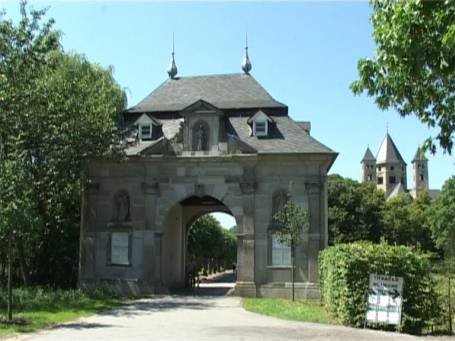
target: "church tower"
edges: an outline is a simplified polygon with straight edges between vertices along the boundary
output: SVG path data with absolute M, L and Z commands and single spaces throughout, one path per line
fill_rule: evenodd
M 420 148 L 418 148 L 414 157 L 412 161 L 413 171 L 413 191 L 416 195 L 420 191 L 429 189 L 428 176 L 428 159 L 425 157 Z
M 376 159 L 376 173 L 377 187 L 383 190 L 388 196 L 396 187 L 402 191 L 407 191 L 406 168 L 406 164 L 398 150 L 390 135 L 387 133 L 378 152 Z
M 364 156 L 361 161 L 362 182 L 371 182 L 376 183 L 376 160 L 368 146 Z

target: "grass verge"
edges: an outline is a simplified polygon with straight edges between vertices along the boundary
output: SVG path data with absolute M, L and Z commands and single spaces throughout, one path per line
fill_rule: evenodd
M 334 318 L 330 317 L 318 300 L 291 301 L 286 299 L 264 298 L 243 298 L 242 303 L 244 308 L 249 311 L 275 317 L 288 320 L 332 324 L 339 324 Z
M 93 314 L 119 305 L 122 301 L 110 293 L 100 290 L 86 291 L 77 289 L 77 290 L 72 289 L 68 290 L 43 288 L 14 289 L 13 308 L 13 319 L 27 320 L 30 323 L 18 325 L 4 324 L 0 323 L 0 339 L 6 338 L 19 333 L 33 332 Z M 0 319 L 6 318 L 6 298 L 5 291 L 0 289 Z

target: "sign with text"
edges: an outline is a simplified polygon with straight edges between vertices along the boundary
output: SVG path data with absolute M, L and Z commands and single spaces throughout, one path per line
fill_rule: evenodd
M 129 233 L 125 232 L 113 232 L 111 235 L 111 264 L 125 265 L 129 265 Z
M 370 274 L 369 276 L 368 307 L 366 317 L 367 322 L 378 323 L 393 324 L 397 325 L 401 323 L 403 284 L 403 277 L 398 277 L 386 275 Z

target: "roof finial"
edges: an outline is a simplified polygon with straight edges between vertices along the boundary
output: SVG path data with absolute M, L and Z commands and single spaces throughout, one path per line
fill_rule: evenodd
M 388 134 L 389 133 L 389 129 L 388 120 L 386 123 L 386 133 Z
M 171 62 L 168 68 L 167 72 L 169 76 L 169 78 L 174 79 L 177 74 L 177 70 L 178 71 L 175 63 L 174 52 L 174 33 L 173 31 L 172 42 L 172 57 Z
M 252 67 L 248 54 L 248 37 L 246 32 L 245 50 L 245 54 L 241 65 L 243 71 L 247 74 L 251 71 Z

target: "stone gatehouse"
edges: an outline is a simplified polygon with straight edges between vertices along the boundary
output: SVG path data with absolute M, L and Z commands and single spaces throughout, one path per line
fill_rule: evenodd
M 296 122 L 289 117 L 287 106 L 273 99 L 247 71 L 243 74 L 233 74 L 177 78 L 173 75 L 137 105 L 124 112 L 124 159 L 120 161 L 93 159 L 87 160 L 86 172 L 87 186 L 83 196 L 79 284 L 83 287 L 108 286 L 124 293 L 161 293 L 184 285 L 187 260 L 186 243 L 189 229 L 195 220 L 206 213 L 217 211 L 229 213 L 235 218 L 239 230 L 237 259 L 238 269 L 236 293 L 242 296 L 290 296 L 290 250 L 275 238 L 273 216 L 287 195 L 309 211 L 310 227 L 298 249 L 296 257 L 296 297 L 318 297 L 318 252 L 327 245 L 327 173 L 337 154 L 310 136 L 310 122 Z

